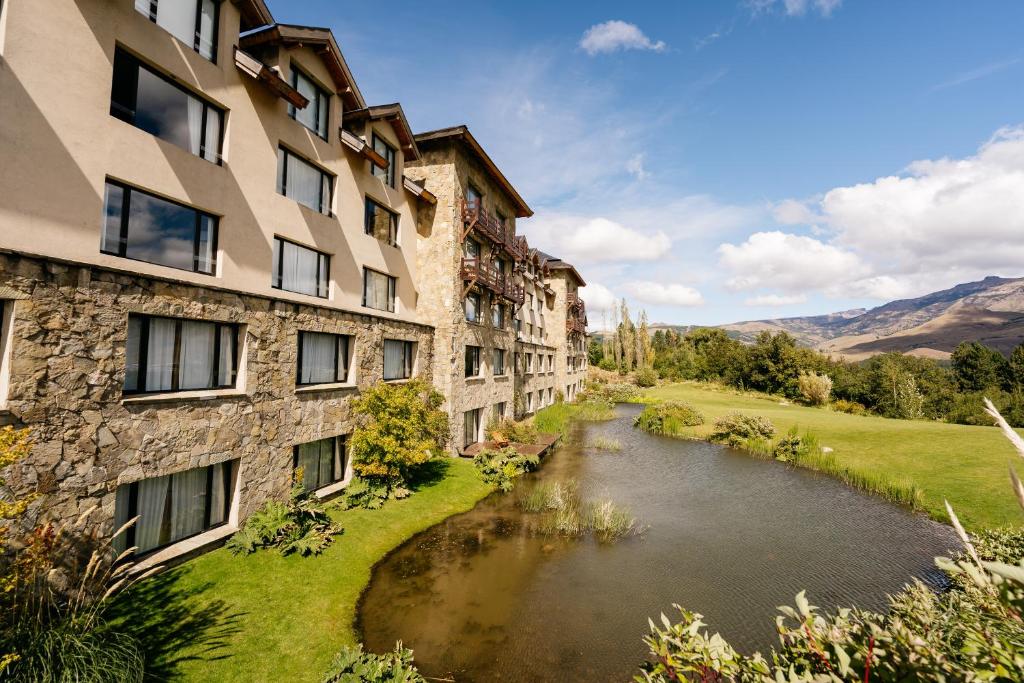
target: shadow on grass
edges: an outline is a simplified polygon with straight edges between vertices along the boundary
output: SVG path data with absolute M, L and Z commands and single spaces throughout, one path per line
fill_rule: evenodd
M 230 637 L 240 631 L 237 622 L 242 613 L 228 614 L 226 603 L 220 599 L 209 600 L 204 596 L 215 587 L 211 581 L 194 586 L 180 580 L 185 569 L 168 571 L 142 581 L 118 596 L 105 615 L 111 623 L 122 623 L 139 641 L 145 654 L 146 680 L 171 680 L 180 676 L 180 664 L 190 661 L 214 661 L 229 658 Z
M 450 460 L 447 458 L 439 458 L 429 461 L 418 467 L 408 483 L 408 487 L 414 492 L 437 485 L 446 477 L 450 466 Z

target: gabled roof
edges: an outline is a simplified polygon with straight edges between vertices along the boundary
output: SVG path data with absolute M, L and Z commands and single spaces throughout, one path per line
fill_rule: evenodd
M 405 158 L 415 160 L 421 157 L 417 146 L 415 137 L 399 102 L 390 104 L 371 106 L 345 113 L 345 122 L 366 120 L 373 121 L 385 120 L 392 125 L 399 139 Z
M 313 49 L 323 60 L 334 81 L 338 93 L 343 100 L 345 112 L 366 108 L 366 104 L 352 74 L 330 29 L 317 27 L 309 27 L 286 24 L 271 24 L 240 35 L 239 44 L 241 48 L 248 50 L 267 45 L 282 45 L 289 48 L 307 46 Z
M 232 0 L 238 8 L 241 15 L 241 28 L 242 32 L 249 31 L 275 22 L 268 8 L 263 0 Z
M 573 265 L 557 257 L 553 256 L 541 251 L 537 250 L 538 257 L 544 262 L 549 270 L 568 270 L 575 278 L 580 286 L 585 286 L 587 285 Z
M 462 141 L 478 159 L 491 177 L 505 192 L 514 204 L 516 217 L 523 218 L 532 216 L 533 212 L 511 183 L 502 173 L 476 140 L 465 125 L 451 127 L 417 134 L 414 140 L 422 147 L 444 142 Z

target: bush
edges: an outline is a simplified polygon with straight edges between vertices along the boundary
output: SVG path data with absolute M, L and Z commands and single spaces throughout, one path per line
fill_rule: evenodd
M 635 384 L 639 387 L 652 387 L 656 385 L 658 377 L 654 369 L 649 367 L 642 367 L 635 373 L 634 380 Z
M 365 479 L 357 476 L 347 486 L 341 499 L 341 504 L 344 509 L 360 508 L 373 510 L 381 508 L 388 499 L 402 499 L 411 495 L 411 490 L 403 486 L 388 487 L 385 483 L 375 479 Z
M 772 440 L 776 430 L 774 426 L 767 417 L 747 415 L 740 413 L 731 413 L 716 420 L 710 437 L 712 441 L 723 442 L 733 446 L 742 446 L 747 440 L 758 439 Z
M 496 437 L 501 436 L 508 442 L 526 444 L 535 444 L 538 440 L 538 431 L 532 421 L 520 421 L 518 422 L 508 418 L 503 418 L 487 430 L 494 441 L 502 441 Z
M 514 479 L 527 472 L 535 470 L 539 464 L 539 457 L 522 455 L 513 448 L 508 447 L 498 450 L 485 450 L 474 457 L 474 464 L 485 482 L 495 485 L 501 490 L 507 492 L 513 488 Z
M 782 462 L 798 462 L 806 458 L 810 453 L 820 452 L 820 448 L 816 437 L 809 433 L 802 436 L 798 433 L 797 427 L 793 426 L 790 430 L 775 443 L 772 452 L 772 458 Z
M 330 667 L 322 679 L 322 683 L 426 683 L 426 679 L 419 674 L 413 662 L 413 651 L 403 648 L 400 640 L 392 653 L 381 655 L 364 652 L 362 645 L 344 647 L 335 657 Z
M 449 436 L 448 415 L 439 409 L 445 398 L 422 379 L 417 379 L 403 384 L 378 383 L 352 402 L 357 425 L 351 439 L 351 454 L 355 473 L 363 478 L 376 481 L 390 488 L 405 487 L 414 469 L 443 453 Z
M 817 406 L 827 405 L 830 399 L 832 388 L 832 381 L 830 377 L 824 374 L 820 374 L 813 372 L 802 372 L 798 379 L 798 387 L 800 392 L 803 397 L 809 404 Z
M 868 415 L 869 413 L 868 409 L 862 404 L 854 401 L 850 401 L 842 399 L 837 399 L 830 404 L 832 409 L 839 412 L 856 415 Z
M 650 433 L 673 436 L 685 433 L 685 428 L 704 424 L 705 418 L 696 408 L 684 402 L 669 402 L 647 405 L 642 412 L 634 418 L 634 426 Z
M 319 555 L 332 542 L 333 537 L 342 533 L 343 527 L 331 519 L 314 492 L 306 490 L 297 482 L 293 487 L 288 502 L 268 501 L 263 508 L 248 517 L 241 529 L 233 535 L 225 546 L 234 554 L 250 554 L 261 548 L 277 547 L 283 556 L 296 552 L 302 556 Z M 301 482 L 301 473 L 297 473 L 296 479 Z
M 613 403 L 627 402 L 633 402 L 640 398 L 641 393 L 638 387 L 632 384 L 620 383 L 609 383 L 599 388 L 597 394 L 604 399 Z

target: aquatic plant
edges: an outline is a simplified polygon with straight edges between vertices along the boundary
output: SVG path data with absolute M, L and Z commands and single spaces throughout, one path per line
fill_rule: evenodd
M 590 529 L 601 542 L 608 542 L 640 531 L 637 522 L 629 510 L 609 500 L 604 500 L 599 502 L 593 503 L 588 506 L 588 525 Z
M 539 464 L 539 456 L 521 454 L 512 447 L 507 447 L 502 449 L 495 450 L 489 449 L 483 451 L 474 457 L 474 464 L 484 481 L 494 485 L 502 491 L 510 491 L 516 478 L 527 472 L 535 470 Z
M 645 431 L 656 434 L 671 436 L 678 436 L 687 433 L 686 428 L 704 424 L 705 420 L 703 414 L 691 405 L 681 401 L 671 401 L 648 405 L 643 411 L 634 418 L 634 426 Z
M 622 445 L 619 440 L 608 437 L 598 436 L 589 442 L 588 446 L 593 449 L 609 451 L 622 451 Z
M 345 646 L 338 652 L 328 670 L 321 679 L 321 683 L 426 683 L 426 679 L 419 673 L 414 664 L 412 650 L 403 648 L 402 642 L 398 641 L 393 652 L 382 654 L 364 652 L 362 644 Z
M 574 479 L 564 481 L 554 482 L 542 482 L 531 488 L 520 497 L 519 504 L 524 511 L 534 513 L 565 508 L 571 500 L 578 499 L 578 484 Z
M 523 494 L 519 501 L 520 508 L 529 513 L 540 513 L 544 515 L 537 529 L 544 534 L 576 537 L 591 533 L 601 542 L 610 542 L 624 536 L 642 533 L 642 529 L 629 510 L 609 499 L 588 502 L 581 496 L 577 482 L 573 479 L 561 482 L 546 482 L 539 484 Z
M 772 439 L 776 431 L 774 426 L 767 417 L 745 414 L 734 412 L 721 417 L 715 421 L 710 437 L 712 441 L 724 442 L 732 446 L 742 446 L 745 441 L 755 438 Z

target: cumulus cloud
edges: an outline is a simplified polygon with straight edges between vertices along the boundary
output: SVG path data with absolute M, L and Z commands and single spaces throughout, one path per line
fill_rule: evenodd
M 612 20 L 592 26 L 586 30 L 578 44 L 588 55 L 593 56 L 603 53 L 610 53 L 622 50 L 645 50 L 659 52 L 665 51 L 667 45 L 662 41 L 652 41 L 637 25 L 619 20 Z
M 778 231 L 753 233 L 741 244 L 722 244 L 718 249 L 720 263 L 735 275 L 726 281 L 726 287 L 735 291 L 747 291 L 768 287 L 789 292 L 802 292 L 806 290 L 827 288 L 839 278 L 855 279 L 867 274 L 867 268 L 856 254 L 810 237 Z
M 599 283 L 590 282 L 589 284 L 579 290 L 579 295 L 586 304 L 591 327 L 598 325 L 598 318 L 610 313 L 616 307 L 616 298 L 610 289 Z
M 624 284 L 622 290 L 639 302 L 654 305 L 680 307 L 690 307 L 699 306 L 704 303 L 703 297 L 697 289 L 676 283 L 664 283 L 649 281 L 632 281 Z
M 772 208 L 772 215 L 776 222 L 783 225 L 807 225 L 814 224 L 821 221 L 822 217 L 815 213 L 813 209 L 804 202 L 791 199 L 776 203 Z
M 780 307 L 801 304 L 807 301 L 806 295 L 802 294 L 790 295 L 768 294 L 764 294 L 748 298 L 744 301 L 744 305 L 754 307 Z
M 526 232 L 532 244 L 574 264 L 650 261 L 657 259 L 667 253 L 671 247 L 671 240 L 664 232 L 658 231 L 651 233 L 643 232 L 608 218 L 549 213 L 531 221 Z

